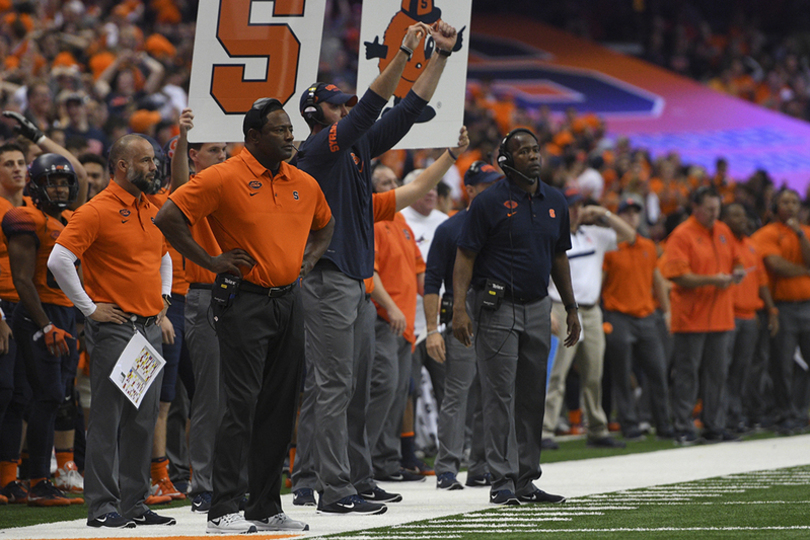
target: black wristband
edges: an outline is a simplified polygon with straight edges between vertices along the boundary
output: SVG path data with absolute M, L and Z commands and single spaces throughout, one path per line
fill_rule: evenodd
M 578 311 L 578 304 L 574 303 L 575 304 L 569 304 L 565 306 L 565 310 L 567 311 L 574 310 Z
M 443 56 L 447 57 L 451 56 L 452 52 L 452 51 L 445 50 L 443 49 L 437 48 L 436 50 L 438 54 Z
M 458 157 L 454 154 L 450 148 L 448 146 L 447 151 L 451 158 L 455 161 L 457 161 Z
M 410 61 L 412 57 L 413 53 L 413 50 L 409 48 L 404 45 L 400 45 L 400 50 L 404 52 L 408 55 L 408 61 Z

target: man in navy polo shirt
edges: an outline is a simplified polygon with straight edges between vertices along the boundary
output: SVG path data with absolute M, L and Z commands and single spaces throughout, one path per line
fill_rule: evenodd
M 299 148 L 296 165 L 318 181 L 335 216 L 336 228 L 329 247 L 302 285 L 305 318 L 307 375 L 299 420 L 297 472 L 293 473 L 294 505 L 315 505 L 313 489 L 319 490 L 318 512 L 324 514 L 381 514 L 387 510 L 384 503 L 401 501 L 401 495 L 384 492 L 373 480 L 365 430 L 365 410 L 369 387 L 369 363 L 373 350 L 375 309 L 369 301 L 364 281 L 373 276 L 374 256 L 374 222 L 377 214 L 393 220 L 395 206 L 390 198 L 386 208 L 376 209 L 372 201 L 371 160 L 393 147 L 411 128 L 433 95 L 447 60 L 456 43 L 457 31 L 445 22 L 437 21 L 430 27 L 420 22 L 409 27 L 393 60 L 374 81 L 361 99 L 341 92 L 334 84 L 315 83 L 301 95 L 300 110 L 312 131 Z M 435 44 L 435 52 L 407 96 L 377 120 L 396 87 L 413 51 L 429 34 Z
M 486 458 L 492 477 L 490 503 L 515 506 L 522 503 L 562 503 L 566 498 L 546 493 L 534 486 L 533 481 L 541 476 L 540 459 L 547 363 L 551 337 L 550 314 L 551 300 L 548 296 L 549 276 L 553 277 L 567 311 L 567 334 L 564 345 L 570 347 L 579 339 L 580 327 L 566 252 L 571 246 L 568 210 L 563 193 L 538 181 L 541 169 L 540 148 L 536 136 L 525 128 L 509 132 L 500 145 L 498 161 L 507 176 L 479 195 L 472 203 L 459 240 L 453 275 L 454 302 L 453 333 L 467 347 L 475 340 L 476 357 L 482 388 Z M 475 328 L 461 299 L 467 297 L 469 287 L 476 323 Z

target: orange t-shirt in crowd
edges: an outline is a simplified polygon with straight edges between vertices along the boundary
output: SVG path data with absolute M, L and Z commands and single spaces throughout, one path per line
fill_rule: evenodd
M 702 225 L 691 215 L 687 220 L 680 224 L 668 237 L 664 254 L 659 261 L 659 267 L 664 278 L 673 279 L 689 273 L 700 275 L 715 275 L 719 273 L 731 274 L 735 265 L 739 263 L 739 256 L 733 240 L 733 234 L 726 224 L 717 220 L 710 231 Z M 670 295 L 671 305 L 671 332 L 691 333 L 728 331 L 735 329 L 734 312 L 734 295 L 732 286 L 724 289 L 713 286 L 686 288 L 674 284 Z
M 186 262 L 183 256 L 168 243 L 168 251 L 172 260 L 173 267 L 172 286 L 172 293 L 184 296 L 187 294 L 190 282 L 186 281 L 185 270 L 185 266 Z M 163 188 L 156 194 L 146 196 L 152 203 L 160 209 L 168 199 L 169 195 L 169 188 Z
M 3 240 L 0 244 L 0 299 L 10 302 L 15 303 L 19 302 L 19 296 L 13 283 L 8 257 L 7 240 L 3 236 Z M 2 220 L 8 211 L 15 208 L 12 203 L 3 197 L 0 197 L 0 220 Z M 29 206 L 34 207 L 33 202 L 28 196 L 23 196 L 23 206 Z
M 136 198 L 125 190 L 115 181 L 111 181 L 108 186 L 88 202 L 77 209 L 56 242 L 70 251 L 82 261 L 84 284 L 87 293 L 95 303 L 115 303 L 122 311 L 145 317 L 155 316 L 162 311 L 164 304 L 161 293 L 162 285 L 160 273 L 161 261 L 168 249 L 164 237 L 153 221 L 158 209 L 144 195 Z
M 603 264 L 604 276 L 602 292 L 603 305 L 605 310 L 618 312 L 638 318 L 646 317 L 653 313 L 656 306 L 653 293 L 654 274 L 658 258 L 656 245 L 652 240 L 637 235 L 635 243 L 624 242 L 620 243 L 617 250 L 605 253 Z
M 413 233 L 401 213 L 396 213 L 392 221 L 382 221 L 375 223 L 375 270 L 379 275 L 386 291 L 405 316 L 408 325 L 403 336 L 410 344 L 415 342 L 414 328 L 418 291 L 416 275 L 425 272 L 425 265 Z M 387 311 L 375 303 L 379 316 L 390 322 Z
M 292 283 L 299 277 L 305 246 L 311 230 L 322 230 L 328 223 L 333 215 L 317 182 L 308 174 L 282 161 L 276 176 L 259 163 L 249 151 L 244 151 L 222 163 L 206 168 L 169 196 L 193 226 L 207 216 L 215 238 L 224 252 L 239 248 L 247 252 L 257 263 L 242 276 L 247 281 L 263 287 L 281 287 Z
M 746 272 L 744 279 L 734 287 L 734 314 L 736 319 L 755 319 L 757 311 L 764 307 L 764 302 L 759 295 L 760 287 L 768 285 L 768 279 L 762 258 L 759 254 L 753 242 L 747 237 L 739 239 L 735 237 L 734 241 L 739 253 L 740 261 Z
M 37 246 L 36 260 L 33 281 L 41 303 L 68 307 L 74 305 L 61 290 L 47 267 L 47 262 L 56 240 L 64 229 L 64 223 L 59 219 L 48 215 L 34 206 L 22 206 L 8 210 L 2 220 L 2 228 L 7 243 L 10 238 L 17 235 L 30 235 L 35 239 Z
M 763 259 L 773 255 L 777 255 L 792 263 L 804 266 L 799 238 L 793 230 L 781 222 L 775 222 L 764 226 L 754 233 L 751 238 Z M 810 276 L 780 277 L 769 271 L 768 275 L 771 282 L 771 289 L 774 301 L 779 302 L 791 302 L 804 301 L 810 299 Z M 810 227 L 802 225 L 803 232 L 810 237 Z
M 390 190 L 383 193 L 374 193 L 372 198 L 373 202 L 374 222 L 387 221 L 393 220 L 396 214 L 396 199 L 395 190 Z M 374 289 L 373 276 L 364 280 L 365 288 L 367 294 L 371 294 Z

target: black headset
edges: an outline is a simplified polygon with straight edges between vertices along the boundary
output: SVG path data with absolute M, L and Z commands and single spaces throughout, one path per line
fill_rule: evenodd
M 321 105 L 317 103 L 317 93 L 325 83 L 321 82 L 315 82 L 307 90 L 306 98 L 302 107 L 302 114 L 307 122 L 308 124 L 317 123 L 323 125 L 325 121 L 324 117 L 324 113 Z
M 538 142 L 537 136 L 530 130 L 525 128 L 516 128 L 508 133 L 503 139 L 499 147 L 497 160 L 499 165 L 514 168 L 514 160 L 512 154 L 507 150 L 508 143 L 512 137 L 520 133 L 526 133 L 532 136 Z

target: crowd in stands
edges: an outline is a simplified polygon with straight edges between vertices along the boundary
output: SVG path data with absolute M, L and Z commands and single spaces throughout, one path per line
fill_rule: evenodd
M 162 148 L 179 133 L 180 116 L 186 107 L 197 3 L 189 0 L 72 0 L 22 1 L 0 0 L 0 110 L 20 112 L 50 139 L 80 159 L 87 169 L 90 197 L 104 187 L 107 153 L 114 142 L 127 133 L 148 134 Z M 489 81 L 471 81 L 466 88 L 464 121 L 471 142 L 440 185 L 438 209 L 452 214 L 468 205 L 462 178 L 475 161 L 493 163 L 503 136 L 515 127 L 528 127 L 538 136 L 544 165 L 540 179 L 562 190 L 575 189 L 581 199 L 615 213 L 626 210 L 631 199 L 640 211 L 639 234 L 661 244 L 692 213 L 694 191 L 711 187 L 725 204 L 738 203 L 744 208 L 748 235 L 778 218 L 779 182 L 762 169 L 748 178 L 730 178 L 726 161 L 719 155 L 713 170 L 682 162 L 677 150 L 655 157 L 626 138 L 612 138 L 601 117 L 571 111 L 556 116 L 547 108 L 525 110 L 504 95 L 498 95 Z M 777 35 L 762 30 L 743 10 L 735 10 L 718 25 L 695 9 L 683 10 L 673 17 L 645 14 L 645 58 L 673 71 L 702 81 L 714 88 L 799 118 L 810 119 L 810 70 L 807 52 L 795 35 Z M 346 0 L 328 0 L 318 79 L 332 81 L 348 93 L 355 93 L 361 2 Z M 768 415 L 767 405 L 774 402 L 772 386 L 762 383 L 765 405 L 728 428 L 744 433 L 758 425 L 769 427 L 776 423 L 784 434 L 807 429 L 807 388 L 795 388 L 800 417 L 787 423 Z M 400 179 L 436 161 L 445 149 L 389 151 L 379 159 Z M 25 147 L 28 164 L 42 151 L 25 138 L 16 137 L 14 119 L 0 117 L 0 143 L 14 141 Z M 558 432 L 576 433 L 577 415 L 579 394 L 575 382 L 567 386 L 567 422 L 562 422 Z M 608 38 L 607 33 L 583 22 L 575 27 L 595 37 Z M 0 467 L 0 479 L 5 484 L 18 478 Z M 179 465 L 172 467 L 175 482 L 188 472 Z M 810 216 L 803 205 L 797 219 L 806 225 Z M 237 154 L 241 145 L 229 144 L 228 156 Z M 649 408 L 644 391 L 637 407 Z M 428 471 L 419 463 L 413 474 L 422 475 Z M 604 380 L 605 395 L 610 396 L 610 377 Z M 602 404 L 607 413 L 613 408 L 609 397 Z M 665 331 L 660 338 L 672 352 Z M 807 376 L 795 379 L 807 386 Z M 657 433 L 661 436 L 676 437 L 675 433 Z M 640 416 L 650 419 L 648 408 Z M 770 345 L 761 345 L 766 356 Z M 758 375 L 767 379 L 767 368 Z M 658 304 L 661 320 L 666 315 Z M 14 497 L 2 492 L 11 503 Z M 69 459 L 59 463 L 62 470 Z

